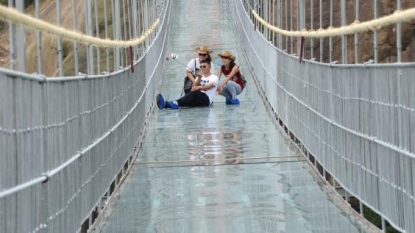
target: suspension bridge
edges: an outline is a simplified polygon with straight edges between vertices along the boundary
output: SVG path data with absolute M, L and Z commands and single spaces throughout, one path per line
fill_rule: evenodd
M 411 42 L 405 33 L 413 30 L 414 4 L 398 0 L 393 13 L 383 14 L 376 0 L 371 7 L 360 1 L 286 0 L 152 0 L 131 0 L 39 1 L 9 0 L 7 6 L 0 6 L 0 179 L 0 232 L 321 232 L 415 232 L 415 153 L 415 99 L 414 60 Z M 216 69 L 222 64 L 217 54 L 231 50 L 247 80 L 247 86 L 240 96 L 240 105 L 226 105 L 224 96 L 216 95 L 210 108 L 157 109 L 155 101 L 158 92 L 171 100 L 181 97 L 185 69 L 178 61 L 184 63 L 197 56 L 195 48 L 204 44 L 209 44 Z M 382 49 L 385 34 L 395 46 L 386 53 Z M 171 53 L 178 54 L 177 60 L 169 59 Z

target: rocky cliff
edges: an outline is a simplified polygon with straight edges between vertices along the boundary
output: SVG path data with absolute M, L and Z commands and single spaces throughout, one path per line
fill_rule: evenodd
M 357 63 L 362 63 L 370 59 L 374 59 L 374 52 L 376 48 L 374 45 L 374 37 L 377 35 L 378 63 L 391 63 L 397 61 L 397 24 L 382 28 L 376 34 L 372 31 L 358 34 L 358 50 Z M 389 15 L 395 12 L 397 8 L 397 0 L 346 0 L 346 25 L 351 24 L 357 20 L 361 22 L 368 21 L 374 19 L 374 13 L 375 1 L 377 1 L 378 17 Z M 415 21 L 408 23 L 402 23 L 401 38 L 402 50 L 402 62 L 415 62 Z M 292 0 L 292 13 L 290 1 L 281 0 L 281 6 L 284 12 L 282 16 L 282 29 L 302 30 L 297 25 L 298 6 L 296 0 Z M 317 30 L 320 26 L 320 7 L 319 0 L 304 0 L 306 7 L 305 13 L 306 17 L 306 28 Z M 341 27 L 341 0 L 332 0 L 333 4 L 332 27 Z M 347 36 L 347 63 L 356 63 L 355 54 L 355 43 L 354 34 Z M 314 47 L 311 46 L 311 39 L 307 39 L 305 57 L 310 59 L 311 55 L 311 49 L 313 49 L 313 57 L 319 59 L 320 55 L 320 39 L 314 39 Z M 327 29 L 330 25 L 330 0 L 322 0 L 322 28 Z M 342 54 L 341 37 L 332 37 L 333 50 L 332 55 L 332 60 L 342 62 Z M 328 62 L 330 57 L 329 46 L 329 38 L 323 39 L 323 58 L 324 62 Z M 415 7 L 415 0 L 401 0 L 401 9 L 403 10 Z M 291 53 L 297 53 L 297 39 L 294 39 L 293 51 L 288 47 L 287 51 Z M 358 1 L 358 18 L 356 18 L 357 3 Z M 277 9 L 277 2 L 275 1 L 275 9 Z M 292 16 L 292 28 L 291 25 L 291 20 L 290 16 Z M 282 42 L 285 46 L 286 39 Z M 313 12 L 313 16 L 311 20 L 311 12 Z M 287 8 L 287 14 L 284 13 Z M 290 38 L 287 43 L 290 44 Z

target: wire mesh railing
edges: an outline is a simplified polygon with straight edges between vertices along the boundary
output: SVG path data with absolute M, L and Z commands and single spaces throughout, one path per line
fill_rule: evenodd
M 414 181 L 415 147 L 413 124 L 415 117 L 415 96 L 412 90 L 415 86 L 413 60 L 402 64 L 403 57 L 399 40 L 402 36 L 402 30 L 392 31 L 396 35 L 396 52 L 391 59 L 399 63 L 380 63 L 377 57 L 381 52 L 377 43 L 373 45 L 372 61 L 361 63 L 362 58 L 349 60 L 347 51 L 360 50 L 349 43 L 332 43 L 308 46 L 300 37 L 285 36 L 269 29 L 258 21 L 259 17 L 275 27 L 289 31 L 296 28 L 300 31 L 308 25 L 312 25 L 316 18 L 311 15 L 313 7 L 306 9 L 305 1 L 300 0 L 260 1 L 241 1 L 237 1 L 235 12 L 235 20 L 239 22 L 240 39 L 258 84 L 276 115 L 317 163 L 335 179 L 335 183 L 341 185 L 347 193 L 354 196 L 381 216 L 383 228 L 386 220 L 395 228 L 405 232 L 415 232 L 415 185 Z M 333 9 L 333 5 L 323 13 L 323 6 L 320 0 L 320 14 L 316 19 L 331 18 L 335 12 L 341 12 L 340 19 L 344 17 L 345 0 L 337 3 L 337 8 Z M 332 41 L 336 38 L 328 36 L 319 40 Z M 357 39 L 356 43 L 361 45 L 365 42 Z M 401 25 L 401 22 L 392 22 L 393 25 Z M 343 34 L 338 41 L 346 40 Z M 336 64 L 339 57 L 343 64 Z M 346 26 L 345 20 L 340 24 Z M 296 21 L 298 26 L 292 27 Z M 356 2 L 358 10 L 359 1 Z
M 41 69 L 33 71 L 37 74 L 29 74 L 27 63 L 30 50 L 20 46 L 30 37 L 31 29 L 24 31 L 22 41 L 17 29 L 12 35 L 18 41 L 10 40 L 10 61 L 5 67 L 0 69 L 0 232 L 86 232 L 104 205 L 101 200 L 110 196 L 120 181 L 120 177 L 135 156 L 148 118 L 153 108 L 154 97 L 160 85 L 163 71 L 168 25 L 170 14 L 170 1 L 165 0 L 155 1 L 94 1 L 89 0 L 66 2 L 55 1 L 46 6 L 48 10 L 56 9 L 56 13 L 65 5 L 65 12 L 73 12 L 74 19 L 86 13 L 86 18 L 94 17 L 98 27 L 104 27 L 109 31 L 114 30 L 122 33 L 104 41 L 110 43 L 127 43 L 127 48 L 117 47 L 113 49 L 101 48 L 96 44 L 89 42 L 85 45 L 85 54 L 80 53 L 81 45 L 86 41 L 72 40 L 74 52 L 64 58 L 61 51 L 47 58 L 55 60 L 58 68 L 54 66 L 59 77 L 48 77 Z M 44 65 L 46 50 L 39 48 L 38 62 Z M 33 44 L 41 47 L 47 44 L 37 42 L 46 40 L 43 31 L 35 31 L 42 36 Z M 107 24 L 110 18 L 125 21 L 115 23 L 110 30 Z M 97 40 L 101 34 L 91 29 L 94 33 L 85 33 Z M 128 44 L 130 40 L 137 37 L 141 39 L 135 46 Z M 64 75 L 60 70 L 72 70 L 76 75 Z M 62 47 L 67 38 L 62 38 L 56 42 L 58 47 Z M 76 66 L 71 62 L 67 62 L 69 56 L 77 57 Z M 10 23 L 8 30 L 24 26 Z M 45 7 L 36 0 L 35 8 Z M 111 10 L 100 3 L 114 6 Z M 21 49 L 20 53 L 13 52 L 14 49 Z

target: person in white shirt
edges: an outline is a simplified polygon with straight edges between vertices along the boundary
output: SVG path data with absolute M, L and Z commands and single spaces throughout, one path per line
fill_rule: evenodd
M 193 74 L 193 73 L 197 73 L 200 69 L 200 62 L 207 59 L 212 60 L 210 55 L 213 51 L 208 48 L 210 47 L 206 45 L 202 45 L 202 46 L 196 48 L 196 52 L 198 53 L 198 57 L 190 60 L 186 68 L 186 74 L 187 78 L 191 81 L 192 85 L 189 84 L 184 86 L 184 93 L 186 94 L 191 91 L 191 86 L 192 86 L 196 83 L 196 78 Z M 215 69 L 214 64 L 215 63 L 211 62 L 211 74 L 215 73 Z
M 219 79 L 216 75 L 211 73 L 211 59 L 207 59 L 200 62 L 200 70 L 203 75 L 197 78 L 190 92 L 185 95 L 179 99 L 172 101 L 165 101 L 163 96 L 160 94 L 158 94 L 156 99 L 158 108 L 161 109 L 168 108 L 177 109 L 181 107 L 193 107 L 210 106 L 213 100 L 213 98 L 216 92 L 219 81 Z

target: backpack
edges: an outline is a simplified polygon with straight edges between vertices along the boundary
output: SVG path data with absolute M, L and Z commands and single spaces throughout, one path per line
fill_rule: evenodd
M 244 74 L 242 71 L 241 66 L 238 65 L 239 73 L 240 71 L 242 82 L 244 83 L 245 87 L 247 82 Z
M 241 70 L 239 66 L 239 71 L 241 74 L 241 78 L 243 82 L 245 85 L 246 87 L 247 82 L 245 76 Z
M 246 87 L 247 82 L 245 77 L 240 67 L 241 66 L 237 66 L 239 70 L 239 72 L 241 75 L 242 82 L 243 82 Z M 222 68 L 223 70 L 223 65 Z

